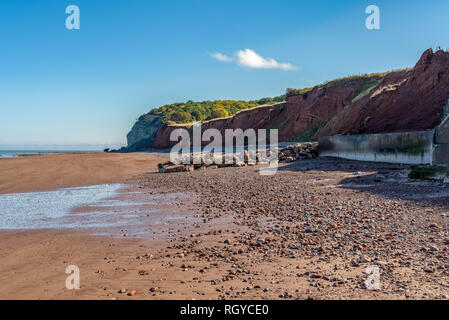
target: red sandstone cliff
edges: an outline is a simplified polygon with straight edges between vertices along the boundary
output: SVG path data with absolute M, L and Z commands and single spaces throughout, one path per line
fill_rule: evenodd
M 316 133 L 315 138 L 340 134 L 378 133 L 421 130 L 431 129 L 438 125 L 442 120 L 444 108 L 448 103 L 449 95 L 449 52 L 439 51 L 434 53 L 430 48 L 423 55 L 411 72 L 402 77 L 394 74 L 386 77 L 383 82 L 376 87 L 373 92 L 354 104 L 348 106 Z
M 333 81 L 316 87 L 306 94 L 288 97 L 285 103 L 245 110 L 229 118 L 209 121 L 202 125 L 202 129 L 216 128 L 222 132 L 226 129 L 279 129 L 279 141 L 286 142 L 313 139 L 328 135 L 390 132 L 431 129 L 441 122 L 444 108 L 448 104 L 449 94 L 449 52 L 439 51 L 435 53 L 430 49 L 425 52 L 412 71 L 400 71 L 376 75 L 352 77 Z M 173 130 L 184 126 L 161 126 L 153 136 L 144 143 L 152 148 L 162 149 L 172 147 L 177 142 L 170 142 L 170 134 Z
M 353 79 L 346 79 L 315 87 L 304 97 L 300 95 L 288 97 L 286 103 L 282 103 L 271 106 L 265 106 L 243 111 L 229 118 L 213 120 L 202 124 L 202 129 L 206 130 L 210 128 L 214 128 L 220 130 L 223 134 L 225 129 L 241 129 L 245 130 L 249 128 L 258 129 L 279 129 L 279 141 L 294 141 L 303 137 L 310 130 L 335 116 L 345 108 L 366 85 L 367 80 L 363 77 L 356 77 Z M 160 149 L 172 147 L 176 142 L 169 141 L 171 131 L 180 128 L 189 128 L 189 126 L 167 126 L 161 128 L 152 139 L 151 144 L 152 148 Z M 369 80 L 374 83 L 380 82 L 383 78 L 377 76 Z M 313 133 L 308 135 L 312 137 Z

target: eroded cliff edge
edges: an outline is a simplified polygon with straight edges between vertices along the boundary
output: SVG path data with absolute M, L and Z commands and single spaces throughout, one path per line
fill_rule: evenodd
M 223 131 L 227 129 L 279 129 L 279 141 L 284 142 L 316 140 L 320 137 L 341 134 L 377 133 L 432 129 L 441 122 L 449 97 L 449 52 L 441 51 L 434 52 L 430 48 L 422 56 L 413 69 L 386 73 L 351 77 L 335 80 L 315 87 L 301 94 L 292 93 L 286 97 L 286 102 L 244 110 L 231 117 L 207 121 L 202 124 L 202 130 L 213 128 Z M 128 135 L 128 147 L 125 151 L 142 151 L 150 149 L 164 149 L 172 147 L 176 142 L 170 142 L 170 133 L 177 128 L 191 129 L 191 125 L 164 125 L 158 116 L 147 114 L 140 117 Z

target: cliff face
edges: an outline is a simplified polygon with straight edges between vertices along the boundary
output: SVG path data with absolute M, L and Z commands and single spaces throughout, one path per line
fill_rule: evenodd
M 131 151 L 142 151 L 146 150 L 150 148 L 150 143 L 153 138 L 161 127 L 162 123 L 160 117 L 149 114 L 147 114 L 140 117 L 131 130 L 127 136 L 128 148 Z
M 243 111 L 229 118 L 209 121 L 202 124 L 202 129 L 216 128 L 223 133 L 225 129 L 278 129 L 280 142 L 309 141 L 324 136 L 340 134 L 375 133 L 430 129 L 439 124 L 442 119 L 444 106 L 449 102 L 449 52 L 427 50 L 412 71 L 404 71 L 368 76 L 359 76 L 337 80 L 316 87 L 306 94 L 287 97 L 286 102 L 270 106 L 264 106 Z M 170 133 L 177 128 L 191 128 L 191 126 L 164 126 L 157 116 L 144 115 L 134 126 L 128 136 L 128 151 L 134 151 L 152 148 L 163 149 L 172 147 L 176 142 L 170 142 Z
M 411 72 L 403 76 L 395 74 L 388 76 L 368 95 L 359 101 L 347 107 L 330 121 L 327 125 L 318 131 L 315 137 L 328 136 L 339 134 L 354 134 L 395 132 L 432 129 L 442 121 L 444 110 L 449 98 L 449 52 L 439 51 L 435 53 L 431 50 L 427 50 L 423 55 Z
M 217 129 L 224 134 L 224 129 L 240 129 L 245 130 L 249 128 L 258 129 L 279 129 L 279 141 L 310 140 L 318 128 L 341 111 L 359 94 L 365 89 L 367 82 L 363 77 L 349 80 L 343 80 L 316 87 L 305 95 L 287 97 L 286 102 L 270 106 L 264 106 L 242 111 L 229 118 L 208 121 L 202 124 L 202 129 L 206 130 L 212 128 Z M 176 142 L 170 142 L 170 135 L 173 130 L 180 128 L 191 129 L 190 125 L 163 126 L 153 118 L 149 120 L 139 120 L 128 135 L 128 144 L 130 151 L 134 151 L 151 148 L 158 149 L 164 149 L 172 147 Z M 380 76 L 368 81 L 369 83 L 382 81 Z

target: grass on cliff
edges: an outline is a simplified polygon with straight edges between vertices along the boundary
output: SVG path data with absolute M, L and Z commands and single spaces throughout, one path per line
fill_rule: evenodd
M 308 95 L 309 92 L 313 90 L 313 88 L 308 88 L 298 89 L 288 88 L 286 91 L 286 97 L 288 97 L 302 95 L 304 99 L 307 99 Z
M 373 89 L 388 75 L 394 73 L 404 73 L 409 71 L 412 69 L 400 69 L 391 71 L 387 72 L 367 74 L 353 75 L 341 78 L 334 79 L 334 80 L 325 82 L 315 87 L 319 88 L 351 85 L 355 82 L 361 82 L 354 94 L 355 99 L 359 99 L 353 102 L 355 102 L 359 100 Z M 315 88 L 293 89 L 287 89 L 286 97 L 302 95 L 304 99 L 307 99 L 308 93 Z

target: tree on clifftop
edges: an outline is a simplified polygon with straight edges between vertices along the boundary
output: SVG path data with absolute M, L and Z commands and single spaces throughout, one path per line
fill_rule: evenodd
M 217 109 L 213 109 L 211 116 L 212 119 L 219 118 L 224 118 L 229 116 L 229 115 L 228 111 L 223 108 L 215 108 Z

